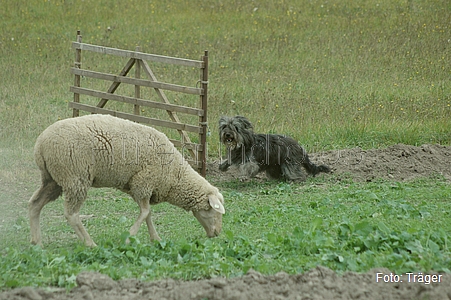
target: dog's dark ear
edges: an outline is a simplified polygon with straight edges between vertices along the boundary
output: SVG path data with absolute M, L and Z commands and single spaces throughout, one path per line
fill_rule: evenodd
M 235 119 L 239 121 L 243 128 L 244 129 L 251 131 L 253 131 L 253 127 L 249 120 L 246 118 L 242 116 L 236 116 Z

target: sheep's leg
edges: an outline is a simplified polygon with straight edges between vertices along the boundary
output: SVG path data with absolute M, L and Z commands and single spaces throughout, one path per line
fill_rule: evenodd
M 76 190 L 64 190 L 65 201 L 64 206 L 64 214 L 68 222 L 74 230 L 78 237 L 84 242 L 86 246 L 91 247 L 95 247 L 96 245 L 84 227 L 80 220 L 79 213 L 81 207 L 86 198 L 87 194 L 87 188 L 79 188 Z
M 143 190 L 142 187 L 147 185 L 147 178 L 148 174 L 144 174 L 142 175 L 138 173 L 130 182 L 130 190 L 126 192 L 129 193 L 138 205 L 140 209 L 140 213 L 136 221 L 130 229 L 130 235 L 136 235 L 140 227 L 145 220 L 147 225 L 151 240 L 160 240 L 160 239 L 155 229 L 151 219 L 150 207 L 150 203 L 156 202 L 152 199 L 156 196 L 152 194 L 151 186 Z
M 147 200 L 143 199 L 143 200 L 137 202 L 140 208 L 140 213 L 136 221 L 130 229 L 130 235 L 136 235 L 141 225 L 147 218 L 150 214 L 150 207 L 149 200 Z
M 55 200 L 61 195 L 62 189 L 55 181 L 53 181 L 48 173 L 42 173 L 42 183 L 40 188 L 36 190 L 30 199 L 28 205 L 28 212 L 30 223 L 31 243 L 34 244 L 42 245 L 41 237 L 40 222 L 40 214 L 43 207 L 48 203 Z
M 161 240 L 161 239 L 156 231 L 153 223 L 151 219 L 151 214 L 150 211 L 146 219 L 146 223 L 148 228 L 148 231 L 150 236 L 150 240 Z

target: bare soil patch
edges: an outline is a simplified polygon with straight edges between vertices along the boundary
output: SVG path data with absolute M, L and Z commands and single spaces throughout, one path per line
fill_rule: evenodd
M 384 149 L 376 149 L 364 150 L 357 148 L 338 150 L 312 154 L 311 159 L 316 162 L 322 162 L 332 167 L 333 173 L 349 177 L 356 181 L 372 181 L 379 178 L 397 181 L 403 181 L 410 180 L 421 177 L 427 177 L 439 175 L 451 180 L 451 147 L 447 146 L 426 144 L 418 147 L 409 145 L 397 144 Z
M 148 282 L 144 282 L 134 279 L 130 279 L 115 281 L 103 274 L 92 272 L 82 272 L 77 277 L 78 286 L 68 293 L 63 289 L 50 291 L 28 287 L 20 288 L 0 294 L 0 299 L 28 299 L 32 300 L 47 299 L 87 299 L 110 300 L 128 299 L 132 300 L 188 299 L 234 300 L 275 299 L 302 299 L 306 300 L 333 299 L 451 299 L 451 274 L 441 275 L 436 274 L 428 277 L 427 282 L 413 282 L 414 278 L 418 281 L 418 274 L 404 274 L 393 282 L 384 282 L 384 277 L 389 281 L 391 272 L 387 269 L 375 269 L 365 273 L 347 272 L 341 276 L 329 269 L 322 267 L 318 267 L 302 274 L 290 275 L 283 272 L 270 276 L 265 276 L 251 269 L 244 277 L 230 279 L 218 278 L 196 281 L 178 281 L 170 279 Z
M 129 299 L 297 299 L 451 299 L 451 274 L 423 276 L 427 274 L 402 274 L 402 277 L 390 277 L 390 269 L 375 269 L 365 273 L 347 272 L 339 276 L 332 270 L 322 267 L 318 267 L 302 274 L 289 275 L 282 272 L 268 277 L 251 270 L 244 277 L 234 278 L 217 278 L 195 281 L 178 281 L 170 279 L 148 282 L 144 282 L 134 279 L 115 281 L 105 275 L 92 272 L 82 272 L 77 277 L 77 286 L 68 293 L 64 290 L 24 287 L 0 293 L 0 300 L 23 299 L 98 299 L 102 300 Z M 336 178 L 351 179 L 357 181 L 372 181 L 380 178 L 396 181 L 403 181 L 423 177 L 442 176 L 451 182 L 451 146 L 423 145 L 418 147 L 399 144 L 383 149 L 363 150 L 359 148 L 323 152 L 310 154 L 311 160 L 317 163 L 325 163 L 331 167 Z M 224 173 L 217 172 L 217 163 L 210 163 L 208 175 L 218 181 L 230 180 L 238 176 L 236 170 Z
M 447 180 L 451 181 L 451 147 L 447 146 L 426 144 L 421 146 L 414 146 L 401 144 L 397 144 L 384 149 L 374 149 L 364 150 L 358 147 L 349 149 L 328 151 L 315 153 L 309 153 L 310 160 L 316 164 L 325 164 L 331 167 L 332 171 L 331 173 L 337 175 L 338 179 L 343 178 L 347 178 L 357 181 L 369 182 L 378 179 L 384 179 L 396 181 L 406 181 L 421 177 L 440 176 L 444 176 Z M 219 178 L 224 181 L 231 180 L 240 176 L 238 169 L 232 167 L 225 173 L 219 171 L 218 166 L 219 162 L 215 161 L 210 164 L 208 168 L 208 175 L 215 179 Z M 260 173 L 257 178 L 264 179 L 266 176 Z
M 348 272 L 340 276 L 331 270 L 323 267 L 318 267 L 303 274 L 290 275 L 281 272 L 271 276 L 266 276 L 251 270 L 244 277 L 227 279 L 219 278 L 197 281 L 176 281 L 171 279 L 148 282 L 144 282 L 134 279 L 130 279 L 115 281 L 103 274 L 91 272 L 80 273 L 77 277 L 78 286 L 67 293 L 62 289 L 52 291 L 27 287 L 18 289 L 0 294 L 0 299 L 28 299 L 32 300 L 47 299 L 96 299 L 101 300 L 182 299 L 216 299 L 220 300 L 273 299 L 369 299 L 451 299 L 451 274 L 441 275 L 433 275 L 427 279 L 430 283 L 412 281 L 418 281 L 418 274 L 404 274 L 400 277 L 399 282 L 383 282 L 384 274 L 389 281 L 391 272 L 386 269 L 376 269 L 364 274 L 360 273 Z

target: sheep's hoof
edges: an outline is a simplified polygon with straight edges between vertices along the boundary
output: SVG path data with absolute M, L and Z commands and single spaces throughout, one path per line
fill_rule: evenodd
M 96 243 L 94 242 L 89 242 L 91 243 L 86 243 L 84 244 L 88 247 L 92 247 L 91 248 L 97 247 Z
M 31 241 L 31 245 L 34 246 L 38 246 L 42 248 L 42 243 L 41 242 Z

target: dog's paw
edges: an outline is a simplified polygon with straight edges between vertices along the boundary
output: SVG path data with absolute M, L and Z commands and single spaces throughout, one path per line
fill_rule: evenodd
M 239 179 L 239 181 L 244 183 L 245 182 L 251 181 L 250 180 L 250 178 L 246 176 L 240 176 Z
M 228 167 L 228 166 L 219 165 L 219 170 L 223 172 L 227 171 Z
M 225 162 L 221 163 L 218 168 L 219 168 L 219 170 L 224 172 L 227 171 L 230 166 L 227 162 L 226 160 Z

